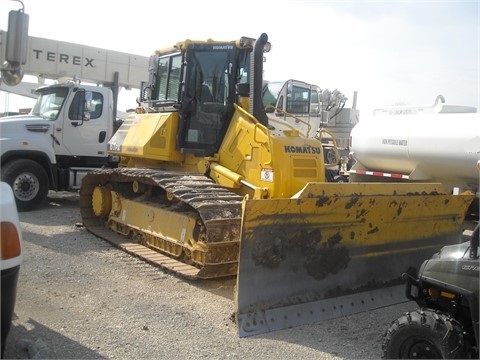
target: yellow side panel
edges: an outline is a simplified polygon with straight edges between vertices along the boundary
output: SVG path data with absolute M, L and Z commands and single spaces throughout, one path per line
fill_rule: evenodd
M 183 154 L 176 150 L 176 143 L 175 139 L 178 127 L 178 112 L 166 113 L 132 114 L 122 125 L 109 142 L 109 153 L 117 155 L 126 156 L 165 161 L 181 161 L 183 158 Z
M 279 129 L 268 129 L 264 126 L 251 120 L 247 115 L 237 109 L 231 122 L 219 152 L 219 163 L 224 167 L 238 174 L 251 184 L 263 189 L 268 189 L 268 198 L 289 198 L 303 188 L 307 182 L 325 182 L 325 173 L 321 143 L 317 140 L 298 136 L 292 131 L 283 131 Z
M 321 144 L 318 140 L 294 136 L 286 136 L 286 133 L 281 136 L 270 135 L 272 159 L 270 165 L 274 171 L 273 173 L 275 186 L 271 195 L 274 198 L 285 198 L 290 197 L 303 188 L 308 182 L 325 183 L 325 172 L 322 148 Z

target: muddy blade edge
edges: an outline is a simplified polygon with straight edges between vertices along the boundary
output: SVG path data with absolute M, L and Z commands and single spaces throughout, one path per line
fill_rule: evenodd
M 313 195 L 298 199 L 244 200 L 239 263 L 236 292 L 236 310 L 239 336 L 244 337 L 322 321 L 407 301 L 400 274 L 419 268 L 422 262 L 445 245 L 461 242 L 462 224 L 472 196 L 438 194 L 435 190 L 429 192 L 411 193 L 406 186 L 404 191 L 390 190 L 388 186 L 380 190 L 377 183 L 376 194 L 363 185 L 354 191 L 348 190 L 350 195 L 342 194 L 343 188 L 336 185 L 323 187 L 321 196 Z

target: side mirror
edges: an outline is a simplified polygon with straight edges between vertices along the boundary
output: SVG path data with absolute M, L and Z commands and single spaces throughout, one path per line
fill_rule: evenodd
M 9 18 L 8 29 L 5 53 L 5 60 L 10 63 L 21 65 L 25 64 L 27 60 L 28 32 L 29 20 L 29 16 L 22 11 L 24 10 L 12 11 L 9 14 Z
M 86 114 L 89 114 L 89 112 L 93 111 L 93 106 L 92 102 L 93 96 L 92 92 L 88 91 L 84 92 L 84 117 L 83 115 L 84 120 L 86 120 L 85 117 Z
M 293 85 L 290 81 L 287 85 L 287 97 L 291 97 L 292 95 L 293 89 Z
M 69 115 L 70 120 L 72 120 L 72 126 L 76 127 L 83 125 L 84 121 L 90 121 L 90 111 L 92 111 L 92 92 L 85 91 L 84 89 L 77 89 L 73 100 L 70 106 Z
M 141 82 L 141 86 L 140 93 L 139 101 L 136 101 L 139 103 L 148 101 L 152 99 L 152 91 L 151 86 L 144 82 Z

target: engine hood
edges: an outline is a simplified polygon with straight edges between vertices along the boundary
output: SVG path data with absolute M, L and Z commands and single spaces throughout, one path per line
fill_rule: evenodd
M 41 117 L 40 117 L 36 115 L 24 114 L 22 115 L 17 115 L 2 117 L 0 117 L 0 125 L 9 122 L 15 122 L 34 121 L 45 121 L 43 122 L 48 123 L 48 121 L 47 121 Z
M 14 136 L 19 134 L 26 130 L 34 132 L 38 132 L 42 133 L 46 132 L 50 129 L 52 125 L 52 121 L 47 120 L 41 117 L 34 115 L 16 115 L 12 116 L 0 118 L 0 126 L 1 132 L 3 136 Z
M 469 248 L 470 244 L 469 240 L 459 244 L 454 245 L 450 245 L 442 247 L 441 250 L 432 257 L 434 259 L 449 259 L 453 260 L 468 259 L 469 255 Z
M 439 284 L 457 293 L 460 289 L 462 293 L 466 291 L 473 293 L 478 297 L 479 289 L 479 258 L 471 259 L 469 256 L 469 250 L 470 242 L 464 242 L 457 245 L 446 246 L 441 249 L 439 253 L 435 254 L 432 258 L 424 262 L 420 270 L 420 278 L 426 282 Z

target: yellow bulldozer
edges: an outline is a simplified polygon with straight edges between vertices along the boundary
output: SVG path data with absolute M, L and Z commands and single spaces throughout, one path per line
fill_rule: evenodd
M 440 183 L 335 183 L 326 181 L 323 151 L 320 140 L 303 136 L 292 124 L 279 122 L 269 123 L 262 101 L 262 80 L 264 53 L 270 49 L 267 35 L 263 34 L 257 39 L 243 37 L 234 41 L 182 41 L 167 49 L 157 51 L 150 57 L 149 81 L 143 85 L 136 112 L 130 115 L 109 142 L 109 152 L 120 157 L 119 168 L 92 171 L 83 179 L 80 191 L 80 205 L 83 222 L 87 229 L 128 252 L 188 279 L 205 279 L 236 276 L 236 317 L 241 337 L 308 323 L 404 301 L 400 275 L 421 263 L 425 258 L 445 244 L 457 243 L 467 209 L 474 197 L 473 193 L 447 194 Z

